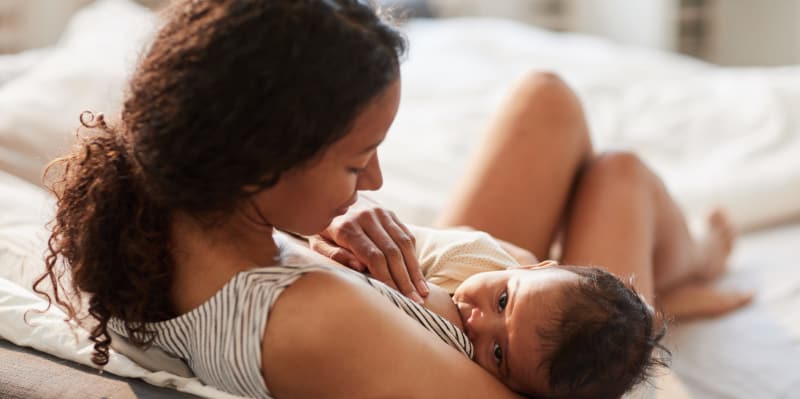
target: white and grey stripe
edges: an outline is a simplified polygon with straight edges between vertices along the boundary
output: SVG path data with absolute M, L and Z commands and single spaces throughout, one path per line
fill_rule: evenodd
M 366 281 L 399 308 L 416 320 L 424 327 L 438 336 L 449 345 L 460 351 L 462 353 L 472 359 L 474 355 L 474 349 L 471 342 L 463 331 L 441 316 L 433 312 L 414 302 L 397 291 L 379 281 L 364 276 Z
M 196 309 L 175 318 L 161 322 L 147 323 L 146 328 L 157 333 L 153 343 L 167 352 L 184 360 L 197 377 L 207 384 L 236 395 L 260 398 L 272 398 L 261 376 L 261 342 L 271 308 L 284 289 L 306 273 L 321 270 L 347 272 L 343 269 L 320 266 L 274 266 L 248 270 L 237 274 L 217 293 Z M 371 286 L 427 329 L 433 332 L 449 345 L 472 359 L 473 347 L 463 331 L 445 319 L 415 303 L 381 282 L 364 276 L 365 281 Z M 109 323 L 109 329 L 123 336 L 127 336 L 123 321 L 112 317 Z

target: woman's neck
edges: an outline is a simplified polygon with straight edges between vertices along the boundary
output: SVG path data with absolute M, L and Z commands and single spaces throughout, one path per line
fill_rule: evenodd
M 237 273 L 255 267 L 274 265 L 279 254 L 278 248 L 272 235 L 273 231 L 272 226 L 261 225 L 239 215 L 231 216 L 223 222 L 208 227 L 192 216 L 177 211 L 172 217 L 171 228 L 172 255 L 175 267 L 171 296 L 173 305 L 178 313 L 184 313 L 200 305 L 216 293 Z

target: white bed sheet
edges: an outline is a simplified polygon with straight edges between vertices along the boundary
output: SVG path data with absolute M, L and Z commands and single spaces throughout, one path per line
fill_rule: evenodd
M 403 97 L 400 114 L 385 145 L 381 149 L 386 186 L 376 196 L 408 221 L 425 225 L 439 209 L 464 166 L 465 157 L 512 83 L 531 69 L 554 69 L 575 87 L 585 103 L 595 143 L 599 149 L 624 147 L 636 150 L 661 173 L 686 210 L 697 216 L 716 203 L 729 207 L 738 225 L 751 229 L 800 215 L 800 136 L 797 112 L 800 108 L 800 67 L 761 69 L 725 69 L 670 54 L 621 46 L 589 37 L 553 34 L 509 22 L 489 20 L 453 20 L 444 22 L 417 21 L 407 27 L 412 49 L 403 67 Z M 800 283 L 796 257 L 800 236 L 800 222 L 749 233 L 743 237 L 732 259 L 732 270 L 722 283 L 758 291 L 755 304 L 728 317 L 672 327 L 668 341 L 674 352 L 674 368 L 696 398 L 800 398 Z M 8 269 L 0 282 L 0 313 L 4 322 L 1 337 L 88 365 L 88 343 L 71 343 L 64 330 L 56 330 L 60 314 L 51 314 L 46 328 L 33 329 L 25 324 L 4 323 L 11 311 L 17 314 L 34 299 L 18 290 L 29 286 L 30 276 L 24 272 L 29 265 L 20 263 L 18 273 Z M 221 395 L 191 380 L 147 371 L 121 357 L 115 357 L 109 370 L 121 375 L 142 377 L 152 383 L 178 386 L 197 394 L 213 397 Z M 92 19 L 115 22 L 115 37 L 123 39 L 126 20 L 136 40 L 141 40 L 141 11 L 132 19 L 128 0 L 99 1 Z M 104 68 L 95 77 L 117 86 L 131 64 L 90 64 L 85 68 Z M 58 130 L 48 126 L 42 137 L 66 137 L 74 128 L 75 115 L 58 115 Z M 64 92 L 98 84 L 89 72 L 67 83 L 75 86 Z M 0 210 L 0 224 L 15 222 L 15 214 Z M 23 60 L 5 69 L 23 77 Z M 13 124 L 0 126 L 0 138 L 13 128 Z M 28 164 L 24 178 L 39 175 Z M 48 154 L 49 148 L 34 148 L 37 154 Z M 75 65 L 61 50 L 58 56 Z M 33 140 L 32 148 L 49 140 Z M 72 40 L 86 43 L 77 34 Z M 54 103 L 45 109 L 55 113 Z M 55 63 L 47 71 L 58 70 Z

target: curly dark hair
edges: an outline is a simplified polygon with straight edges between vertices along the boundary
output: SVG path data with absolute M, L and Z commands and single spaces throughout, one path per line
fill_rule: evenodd
M 175 269 L 170 249 L 170 216 L 178 210 L 208 221 L 233 212 L 243 199 L 276 183 L 284 172 L 307 163 L 345 135 L 359 111 L 399 77 L 399 63 L 406 47 L 405 40 L 371 5 L 355 0 L 177 0 L 165 11 L 166 20 L 133 73 L 119 123 L 107 123 L 101 114 L 82 113 L 79 142 L 74 152 L 51 163 L 46 173 L 57 199 L 57 210 L 48 244 L 45 273 L 34 283 L 34 290 L 46 296 L 42 283 L 52 284 L 52 301 L 66 308 L 70 319 L 76 318 L 77 308 L 66 298 L 60 276 L 68 269 L 73 289 L 89 294 L 88 313 L 99 323 L 90 331 L 94 347 L 93 362 L 100 366 L 107 364 L 111 339 L 106 326 L 111 317 L 121 318 L 134 345 L 148 346 L 156 336 L 144 324 L 176 316 L 169 295 Z
M 557 267 L 579 275 L 581 279 L 575 284 L 566 285 L 560 294 L 564 300 L 558 302 L 556 311 L 559 316 L 540 328 L 537 332 L 551 350 L 540 366 L 547 374 L 550 394 L 535 396 L 542 399 L 617 399 L 638 384 L 647 380 L 661 367 L 668 367 L 670 352 L 660 342 L 666 332 L 666 324 L 658 318 L 656 313 L 633 288 L 614 275 L 598 267 L 561 265 Z

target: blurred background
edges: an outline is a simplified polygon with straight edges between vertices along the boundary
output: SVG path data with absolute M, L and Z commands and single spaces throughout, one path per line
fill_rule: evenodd
M 410 17 L 431 18 L 443 18 L 469 16 L 486 16 L 513 19 L 555 31 L 573 31 L 606 37 L 622 43 L 656 48 L 687 54 L 721 65 L 758 66 L 800 64 L 800 0 L 378 0 L 382 4 L 401 10 Z M 93 0 L 0 0 L 0 53 L 12 53 L 55 43 L 72 13 Z M 161 7 L 170 0 L 139 0 L 152 9 Z

